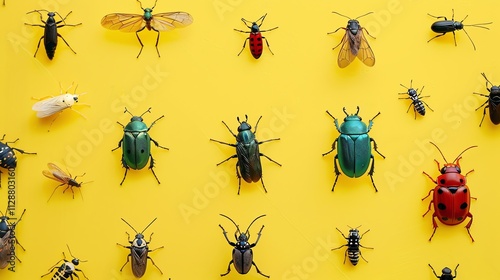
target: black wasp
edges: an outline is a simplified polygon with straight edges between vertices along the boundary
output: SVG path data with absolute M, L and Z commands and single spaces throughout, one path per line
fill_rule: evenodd
M 424 116 L 426 112 L 425 106 L 430 109 L 429 110 L 433 111 L 433 110 L 426 102 L 421 100 L 422 98 L 431 97 L 429 96 L 422 96 L 421 94 L 424 88 L 424 85 L 422 88 L 419 94 L 418 89 L 419 88 L 415 89 L 412 87 L 412 80 L 411 80 L 409 88 L 405 86 L 402 84 L 400 84 L 401 86 L 407 89 L 407 92 L 399 93 L 400 95 L 405 94 L 409 95 L 407 96 L 409 97 L 403 97 L 398 99 L 409 99 L 413 102 L 409 105 L 407 112 L 407 114 L 413 104 L 413 108 L 415 115 L 415 120 L 417 111 L 420 115 Z
M 360 255 L 366 263 L 367 262 L 365 258 L 363 257 L 359 248 L 360 247 L 362 247 L 366 249 L 374 249 L 370 247 L 366 247 L 360 244 L 360 241 L 364 235 L 365 234 L 370 231 L 369 229 L 361 235 L 359 233 L 358 227 L 356 228 L 351 228 L 349 231 L 349 236 L 347 237 L 337 228 L 336 228 L 348 242 L 348 243 L 336 248 L 330 249 L 332 250 L 336 250 L 346 246 L 348 247 L 345 252 L 344 265 L 347 257 L 348 256 L 351 263 L 355 266 L 358 263 Z

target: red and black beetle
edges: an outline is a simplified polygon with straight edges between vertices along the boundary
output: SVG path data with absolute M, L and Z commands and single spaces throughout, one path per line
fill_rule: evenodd
M 463 153 L 468 150 L 478 146 L 471 146 L 462 151 L 452 163 L 448 162 L 439 148 L 436 144 L 429 142 L 436 147 L 442 156 L 445 162 L 441 169 L 439 162 L 435 160 L 441 173 L 435 181 L 427 172 L 422 172 L 437 185 L 435 188 L 430 190 L 427 196 L 421 199 L 423 200 L 429 197 L 432 191 L 434 196 L 429 204 L 428 211 L 424 213 L 423 217 L 429 212 L 432 203 L 434 207 L 434 212 L 432 217 L 433 227 L 433 232 L 429 240 L 431 240 L 438 226 L 435 219 L 437 217 L 442 224 L 449 225 L 457 225 L 463 222 L 467 216 L 470 220 L 465 227 L 472 241 L 474 240 L 470 232 L 470 228 L 473 220 L 473 216 L 470 212 L 470 199 L 471 201 L 470 191 L 466 183 L 466 176 L 474 170 L 472 170 L 463 175 L 461 174 L 461 170 L 459 162 Z
M 238 53 L 238 57 L 245 48 L 247 41 L 250 41 L 250 51 L 255 59 L 259 59 L 262 54 L 263 50 L 263 46 L 262 41 L 266 40 L 265 41 L 268 48 L 270 52 L 274 55 L 269 46 L 269 44 L 266 38 L 262 36 L 261 32 L 265 32 L 273 30 L 279 28 L 277 27 L 265 30 L 260 30 L 260 26 L 262 25 L 265 18 L 268 15 L 266 14 L 253 23 L 243 18 L 241 19 L 246 26 L 250 29 L 250 31 L 246 31 L 235 29 L 234 30 L 239 32 L 246 33 L 250 34 L 248 38 L 245 41 L 241 51 Z

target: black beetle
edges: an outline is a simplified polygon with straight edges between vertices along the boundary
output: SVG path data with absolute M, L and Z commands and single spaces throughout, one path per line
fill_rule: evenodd
M 63 18 L 56 12 L 50 12 L 46 10 L 34 10 L 26 14 L 28 14 L 36 12 L 40 14 L 40 19 L 43 24 L 31 24 L 25 23 L 25 25 L 36 26 L 44 28 L 44 35 L 40 39 L 38 43 L 36 51 L 34 55 L 35 58 L 43 38 L 44 40 L 44 44 L 48 58 L 51 60 L 53 59 L 57 45 L 58 37 L 60 37 L 69 48 L 76 54 L 76 53 L 61 35 L 57 32 L 57 28 L 61 28 L 65 26 L 70 26 L 74 27 L 82 24 L 83 23 L 73 24 L 66 24 L 65 19 L 73 12 L 71 11 Z M 42 15 L 40 11 L 44 11 L 48 13 L 48 17 L 47 21 L 43 21 Z M 61 19 L 60 21 L 55 21 L 55 17 L 56 13 Z
M 441 19 L 444 18 L 444 20 L 440 20 L 435 22 L 431 25 L 431 30 L 437 33 L 442 33 L 428 40 L 428 42 L 438 37 L 442 36 L 449 32 L 452 32 L 454 37 L 455 47 L 456 45 L 455 30 L 463 30 L 471 42 L 475 51 L 476 49 L 475 45 L 470 37 L 464 28 L 464 26 L 469 26 L 482 28 L 490 30 L 488 28 L 480 25 L 485 25 L 492 24 L 492 22 L 475 24 L 468 25 L 464 25 L 463 22 L 468 16 L 468 15 L 460 22 L 454 20 L 454 11 L 452 8 L 452 19 L 448 20 L 445 16 L 435 16 L 428 14 L 428 15 L 437 19 Z
M 245 232 L 241 232 L 238 225 L 230 218 L 226 215 L 220 214 L 222 216 L 230 220 L 236 227 L 235 238 L 237 241 L 236 243 L 229 240 L 227 236 L 227 233 L 223 227 L 219 224 L 219 226 L 223 231 L 223 233 L 229 245 L 233 246 L 232 258 L 228 265 L 227 272 L 220 275 L 225 276 L 231 271 L 230 267 L 232 263 L 239 274 L 247 274 L 250 270 L 253 264 L 259 274 L 265 277 L 269 278 L 270 276 L 263 274 L 259 269 L 253 260 L 253 255 L 252 248 L 256 246 L 260 238 L 264 225 L 263 225 L 258 233 L 257 240 L 252 245 L 248 242 L 250 235 L 249 230 L 252 224 L 258 219 L 267 215 L 261 215 L 254 219 L 250 224 Z
M 457 273 L 457 269 L 459 265 L 458 263 L 454 270 L 455 274 L 454 277 L 450 268 L 446 267 L 442 269 L 442 275 L 440 276 L 437 275 L 433 267 L 429 264 L 428 264 L 431 269 L 436 277 L 441 280 L 450 280 L 456 278 Z
M 2 140 L 3 141 L 6 135 L 4 134 L 2 138 L 3 139 L 0 139 L 0 167 L 7 169 L 12 168 L 16 168 L 17 166 L 17 159 L 15 154 L 14 151 L 17 151 L 23 154 L 35 154 L 37 153 L 24 152 L 26 151 L 16 148 L 11 147 L 7 144 L 16 142 L 20 139 L 19 138 L 13 141 L 5 142 L 1 142 Z M 1 186 L 1 171 L 0 169 L 0 188 Z
M 152 250 L 149 250 L 148 244 L 152 241 L 151 240 L 153 233 L 151 233 L 149 242 L 144 239 L 143 232 L 154 222 L 155 222 L 157 218 L 153 219 L 144 229 L 142 232 L 138 233 L 127 221 L 122 218 L 123 221 L 133 229 L 136 233 L 134 240 L 130 241 L 130 235 L 127 233 L 130 245 L 131 246 L 126 246 L 118 243 L 116 244 L 125 248 L 130 249 L 130 253 L 127 257 L 127 260 L 120 270 L 121 272 L 126 264 L 130 261 L 130 257 L 132 257 L 131 265 L 134 276 L 138 278 L 142 277 L 145 273 L 147 265 L 147 259 L 151 260 L 152 264 L 163 274 L 161 270 L 154 262 L 152 258 L 148 256 L 148 253 L 164 247 L 162 246 Z
M 476 111 L 485 105 L 483 112 L 483 116 L 479 126 L 481 127 L 483 121 L 486 113 L 486 109 L 489 108 L 489 112 L 490 118 L 493 124 L 498 125 L 500 122 L 500 86 L 494 86 L 488 79 L 484 73 L 480 74 L 485 78 L 486 82 L 486 88 L 490 94 L 488 95 L 473 92 L 475 94 L 483 96 L 489 98 L 483 104 L 476 109 Z M 491 84 L 491 88 L 488 88 L 488 83 Z
M 424 98 L 429 97 L 431 96 L 422 96 L 421 94 L 424 88 L 424 85 L 418 94 L 418 88 L 416 89 L 415 90 L 412 86 L 412 80 L 411 80 L 409 88 L 405 86 L 402 84 L 400 84 L 401 86 L 407 89 L 407 92 L 399 93 L 397 94 L 403 95 L 407 93 L 408 97 L 400 98 L 398 99 L 409 99 L 413 102 L 409 105 L 407 112 L 408 114 L 409 109 L 413 106 L 414 111 L 415 115 L 415 120 L 417 111 L 420 115 L 424 116 L 426 112 L 425 106 L 426 106 L 432 111 L 434 110 L 424 101 L 420 99 Z
M 263 143 L 278 140 L 280 140 L 280 138 L 271 139 L 262 141 L 258 141 L 255 137 L 258 125 L 262 117 L 259 118 L 255 126 L 255 130 L 251 132 L 251 126 L 247 123 L 248 119 L 248 115 L 245 115 L 246 120 L 241 122 L 238 116 L 237 119 L 240 124 L 238 128 L 238 135 L 234 134 L 227 124 L 223 120 L 222 122 L 236 139 L 237 143 L 236 144 L 232 144 L 212 139 L 209 140 L 218 143 L 234 147 L 236 147 L 236 154 L 231 156 L 228 158 L 217 164 L 217 166 L 233 158 L 237 158 L 236 171 L 239 183 L 238 190 L 238 194 L 240 193 L 241 181 L 241 176 L 247 183 L 256 182 L 260 179 L 265 192 L 267 192 L 262 176 L 262 169 L 260 157 L 263 156 L 272 162 L 280 166 L 280 164 L 266 155 L 259 152 L 259 145 Z
M 337 228 L 336 228 L 348 242 L 348 243 L 336 248 L 330 249 L 332 250 L 336 250 L 341 248 L 345 246 L 347 246 L 347 248 L 345 252 L 344 263 L 344 265 L 347 257 L 349 255 L 349 259 L 352 264 L 352 265 L 356 266 L 359 260 L 359 255 L 366 262 L 367 262 L 365 258 L 363 257 L 359 248 L 360 247 L 362 247 L 366 249 L 374 249 L 370 247 L 366 247 L 360 244 L 360 241 L 364 235 L 365 234 L 370 231 L 369 229 L 361 235 L 359 233 L 358 229 L 359 227 L 355 228 L 351 228 L 349 231 L 349 236 L 347 237 Z
M 88 278 L 84 272 L 76 267 L 82 262 L 86 262 L 77 258 L 73 256 L 68 245 L 67 246 L 70 254 L 73 259 L 71 261 L 67 260 L 65 255 L 63 251 L 63 259 L 58 261 L 55 265 L 49 268 L 49 272 L 41 276 L 42 277 L 51 274 L 54 269 L 58 269 L 57 270 L 51 279 L 58 280 L 65 280 L 69 279 L 73 280 L 73 276 L 75 276 L 79 279 L 77 271 L 81 273 L 87 280 Z M 60 266 L 56 266 L 62 261 L 64 261 Z

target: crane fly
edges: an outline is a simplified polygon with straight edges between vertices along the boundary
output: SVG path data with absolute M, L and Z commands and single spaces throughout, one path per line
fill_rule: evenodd
M 345 30 L 345 34 L 339 44 L 332 49 L 336 49 L 340 44 L 341 46 L 338 57 L 338 64 L 340 68 L 345 68 L 357 57 L 366 65 L 372 67 L 375 63 L 375 57 L 373 52 L 364 34 L 365 28 L 361 27 L 357 19 L 370 14 L 374 12 L 370 12 L 353 19 L 334 11 L 335 14 L 348 18 L 347 28 L 341 27 L 334 31 L 326 34 L 332 34 L 337 32 L 338 30 L 343 29 Z M 369 34 L 367 30 L 366 32 L 367 34 L 373 38 L 375 38 Z
M 160 55 L 158 48 L 158 44 L 160 35 L 160 31 L 166 31 L 187 26 L 193 22 L 193 19 L 191 15 L 185 12 L 172 12 L 152 14 L 158 0 L 156 0 L 152 8 L 143 8 L 141 2 L 137 0 L 140 4 L 141 9 L 144 11 L 144 15 L 137 14 L 117 13 L 109 14 L 103 17 L 101 21 L 101 25 L 106 28 L 112 30 L 119 30 L 123 32 L 135 32 L 141 47 L 137 58 L 139 57 L 144 46 L 138 34 L 146 28 L 150 31 L 152 30 L 158 33 L 155 46 L 159 57 Z

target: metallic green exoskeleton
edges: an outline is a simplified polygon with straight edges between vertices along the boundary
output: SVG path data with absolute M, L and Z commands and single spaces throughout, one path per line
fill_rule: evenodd
M 368 126 L 362 122 L 362 118 L 358 116 L 359 110 L 358 106 L 356 114 L 349 115 L 344 107 L 343 110 L 346 115 L 344 121 L 339 128 L 338 120 L 327 111 L 327 114 L 334 119 L 335 126 L 340 135 L 332 144 L 332 149 L 322 155 L 324 156 L 335 150 L 335 144 L 337 143 L 338 152 L 334 159 L 334 169 L 336 176 L 332 189 L 333 192 L 339 175 L 341 174 L 338 168 L 337 162 L 338 160 L 343 173 L 349 177 L 354 178 L 362 176 L 367 170 L 371 159 L 372 161 L 371 167 L 368 173 L 371 179 L 375 191 L 378 191 L 373 180 L 374 166 L 374 158 L 371 149 L 371 142 L 373 142 L 373 148 L 379 155 L 385 158 L 377 149 L 377 144 L 368 134 L 373 124 L 373 120 L 380 114 L 380 112 L 370 120 Z
M 158 142 L 151 138 L 148 132 L 157 121 L 164 117 L 163 115 L 151 123 L 149 127 L 143 122 L 142 116 L 146 113 L 150 112 L 151 108 L 139 116 L 135 116 L 125 108 L 124 114 L 127 112 L 132 115 L 131 121 L 125 126 L 119 122 L 118 122 L 124 129 L 124 133 L 123 138 L 119 141 L 118 146 L 111 151 L 113 151 L 121 147 L 122 147 L 122 164 L 125 169 L 125 173 L 120 185 L 122 185 L 126 177 L 128 169 L 131 168 L 137 170 L 144 168 L 149 161 L 149 166 L 159 185 L 161 183 L 153 170 L 154 164 L 154 160 L 150 152 L 151 146 L 150 142 L 153 142 L 157 147 L 168 150 L 168 148 L 159 145 Z
M 278 140 L 280 139 L 278 138 L 261 141 L 257 141 L 255 135 L 257 128 L 262 116 L 260 116 L 255 126 L 255 130 L 251 132 L 251 126 L 247 123 L 248 119 L 247 114 L 245 121 L 240 121 L 239 117 L 236 118 L 240 124 L 237 135 L 233 133 L 226 123 L 223 120 L 222 122 L 236 139 L 237 143 L 236 144 L 232 144 L 212 139 L 210 140 L 218 143 L 234 147 L 236 147 L 236 154 L 228 158 L 217 164 L 217 166 L 233 158 L 237 158 L 236 171 L 239 183 L 238 194 L 240 193 L 241 181 L 241 176 L 247 183 L 256 182 L 260 180 L 265 191 L 267 193 L 262 176 L 262 169 L 260 157 L 263 156 L 280 166 L 282 165 L 273 160 L 259 151 L 259 145 L 263 143 Z

